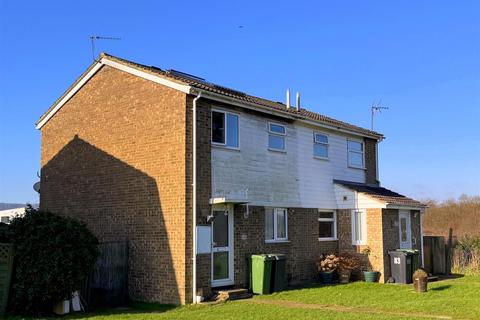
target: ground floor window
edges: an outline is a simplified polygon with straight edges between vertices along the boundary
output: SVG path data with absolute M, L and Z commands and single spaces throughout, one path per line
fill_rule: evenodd
M 268 209 L 267 207 L 265 214 L 265 241 L 267 242 L 284 241 L 288 240 L 288 216 L 287 209 L 282 208 L 278 208 Z
M 333 240 L 337 240 L 337 228 L 336 215 L 336 211 L 332 210 L 319 210 L 319 216 L 318 220 L 319 224 L 319 235 L 318 239 L 321 241 Z
M 351 218 L 352 224 L 352 244 L 357 245 L 362 245 L 366 244 L 367 235 L 366 212 L 365 210 L 352 210 Z

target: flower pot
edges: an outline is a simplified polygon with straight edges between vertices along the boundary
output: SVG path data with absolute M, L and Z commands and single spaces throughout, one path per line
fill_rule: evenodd
M 378 282 L 379 272 L 375 271 L 364 271 L 364 276 L 365 282 Z
M 339 283 L 344 284 L 346 284 L 350 282 L 351 272 L 351 270 L 340 270 L 339 273 Z
M 329 272 L 322 272 L 321 274 L 322 278 L 322 282 L 325 284 L 332 284 L 333 282 L 333 271 Z

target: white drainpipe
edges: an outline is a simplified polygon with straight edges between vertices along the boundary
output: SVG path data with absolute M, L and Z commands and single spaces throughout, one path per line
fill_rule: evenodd
M 196 187 L 197 183 L 197 148 L 196 144 L 197 138 L 197 117 L 196 112 L 197 106 L 197 102 L 201 97 L 201 93 L 200 91 L 193 100 L 193 110 L 192 108 L 193 116 L 193 149 L 193 182 L 192 180 L 193 195 L 192 208 L 193 206 L 192 214 L 192 218 L 193 230 L 192 228 L 193 236 L 193 246 L 192 258 L 193 262 L 192 291 L 193 303 L 196 304 L 197 302 L 197 293 L 196 295 L 197 287 L 197 283 L 196 285 L 197 277 L 196 262 L 197 240 L 196 227 L 197 221 L 196 217 L 197 197 L 197 192 Z
M 423 236 L 424 236 L 423 231 L 423 218 L 424 210 L 423 208 L 420 212 L 420 229 L 421 237 L 420 241 L 421 251 L 421 265 L 423 268 L 425 267 L 424 262 L 424 248 L 423 243 L 424 245 Z

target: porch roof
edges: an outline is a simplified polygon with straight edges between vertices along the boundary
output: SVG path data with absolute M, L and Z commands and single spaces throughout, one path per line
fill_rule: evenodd
M 400 194 L 388 189 L 375 185 L 355 182 L 340 180 L 333 180 L 334 183 L 345 187 L 349 189 L 357 192 L 362 193 L 370 197 L 385 203 L 387 206 L 413 207 L 416 208 L 426 208 L 426 205 L 418 201 Z

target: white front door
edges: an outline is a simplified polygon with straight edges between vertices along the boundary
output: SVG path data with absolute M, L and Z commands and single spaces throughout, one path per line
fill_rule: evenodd
M 400 249 L 411 249 L 412 247 L 411 236 L 411 226 L 410 211 L 404 211 L 400 210 L 399 213 L 399 229 L 400 245 Z
M 212 287 L 226 286 L 234 284 L 234 276 L 233 263 L 234 259 L 233 252 L 233 205 L 215 205 L 212 210 L 213 210 L 214 219 L 212 223 Z

